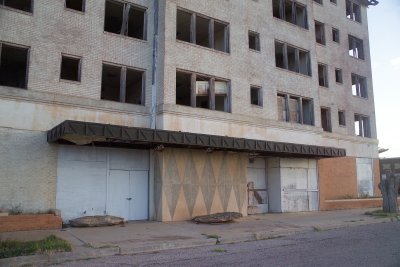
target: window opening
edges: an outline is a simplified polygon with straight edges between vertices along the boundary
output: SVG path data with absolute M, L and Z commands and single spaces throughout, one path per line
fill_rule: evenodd
M 27 12 L 32 13 L 33 11 L 33 0 L 0 0 L 0 6 L 4 6 Z
M 358 96 L 363 98 L 367 98 L 368 97 L 367 90 L 367 85 L 366 78 L 358 75 L 356 74 L 351 74 L 352 84 L 352 95 L 354 96 Z
M 311 76 L 311 72 L 309 56 L 309 52 L 294 47 L 287 44 L 275 41 L 275 53 L 276 67 L 283 68 L 295 72 Z
M 366 137 L 371 137 L 370 126 L 369 117 L 364 115 L 356 114 L 355 114 L 354 118 L 355 124 L 354 122 L 355 128 L 355 133 L 357 136 Z
M 338 111 L 338 115 L 339 123 L 340 126 L 344 126 L 346 125 L 345 112 L 343 111 Z
M 227 112 L 228 110 L 228 83 L 225 81 L 219 81 L 215 80 L 214 84 L 215 102 L 215 110 L 223 111 Z
M 288 0 L 274 0 L 272 1 L 273 7 L 273 16 L 280 19 L 284 20 L 288 22 L 296 25 L 303 28 L 308 29 L 307 14 L 306 6 L 304 6 L 294 1 Z
M 260 87 L 251 86 L 250 89 L 251 104 L 253 105 L 262 106 L 262 92 Z
M 321 125 L 324 131 L 331 132 L 332 132 L 331 124 L 331 120 L 330 109 L 328 108 L 322 108 L 321 106 Z
M 62 55 L 61 64 L 60 79 L 75 81 L 80 81 L 80 79 L 81 59 L 76 57 L 73 57 Z
M 356 58 L 363 59 L 364 59 L 364 55 L 363 42 L 362 40 L 350 35 L 348 36 L 349 46 L 349 55 Z
M 335 42 L 339 43 L 340 41 L 340 37 L 339 30 L 335 28 L 332 28 L 332 41 Z
M 4 86 L 15 87 L 25 89 L 27 88 L 28 58 L 29 53 L 29 49 L 25 48 L 17 47 L 0 43 L 0 85 Z
M 325 35 L 324 24 L 317 21 L 315 21 L 315 30 L 316 42 L 320 44 L 325 45 Z
M 143 72 L 123 67 L 104 64 L 103 63 L 102 80 L 101 99 L 106 100 L 116 101 L 126 103 L 144 105 L 143 90 Z
M 178 9 L 177 12 L 177 28 L 176 37 L 179 41 L 180 40 L 188 42 L 191 42 L 191 28 L 192 18 L 192 14 L 189 13 Z
M 255 50 L 256 51 L 260 51 L 260 42 L 259 33 L 249 31 L 249 35 L 248 33 L 249 39 L 249 49 Z
M 319 86 L 325 87 L 329 87 L 328 82 L 327 65 L 322 64 L 318 64 L 318 72 Z
M 66 0 L 65 3 L 66 8 L 75 10 L 84 12 L 85 10 L 85 0 Z
M 182 72 L 176 72 L 176 104 L 180 105 L 191 106 L 191 74 Z
M 123 3 L 107 0 L 105 8 L 105 14 L 104 31 L 123 35 L 139 39 L 146 40 L 145 31 L 146 10 L 133 5 L 128 3 Z
M 347 18 L 361 23 L 361 9 L 359 5 L 355 3 L 351 2 L 353 1 L 346 0 L 346 16 Z
M 337 83 L 343 83 L 342 70 L 340 69 L 335 69 L 335 78 Z
M 277 106 L 278 120 L 283 121 L 303 124 L 310 125 L 314 125 L 314 115 L 313 100 L 311 99 L 301 97 L 278 93 L 277 96 Z

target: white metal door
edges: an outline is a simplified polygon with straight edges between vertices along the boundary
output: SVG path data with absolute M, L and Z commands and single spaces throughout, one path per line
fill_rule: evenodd
M 356 158 L 357 170 L 358 192 L 359 197 L 366 196 L 373 196 L 373 184 L 372 163 L 372 159 L 366 158 Z
M 131 214 L 130 215 L 130 220 L 148 220 L 148 171 L 130 171 L 130 188 L 132 200 L 130 202 L 131 207 L 130 210 Z
M 130 202 L 132 200 L 132 196 L 130 188 L 130 172 L 122 170 L 111 170 L 110 173 L 107 184 L 107 214 L 124 218 L 126 220 L 130 220 L 131 207 Z

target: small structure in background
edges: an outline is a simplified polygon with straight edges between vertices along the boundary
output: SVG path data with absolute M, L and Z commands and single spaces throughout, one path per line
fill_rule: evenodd
M 379 184 L 379 189 L 381 190 L 383 198 L 383 211 L 385 212 L 394 213 L 398 212 L 398 203 L 397 199 L 400 192 L 400 158 L 389 158 L 385 159 L 380 159 L 380 168 L 381 172 L 380 174 L 381 180 Z

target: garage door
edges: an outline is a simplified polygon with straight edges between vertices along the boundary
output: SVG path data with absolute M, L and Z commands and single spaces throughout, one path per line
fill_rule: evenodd
M 58 160 L 56 207 L 60 210 L 64 221 L 83 216 L 108 214 L 122 217 L 126 220 L 143 220 L 148 219 L 148 189 L 149 153 L 145 150 L 118 149 L 94 147 L 60 146 Z

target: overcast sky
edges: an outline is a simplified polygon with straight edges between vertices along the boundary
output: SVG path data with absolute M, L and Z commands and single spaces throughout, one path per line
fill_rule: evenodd
M 400 0 L 379 0 L 380 3 L 376 6 L 370 6 L 368 12 L 368 19 L 371 57 L 372 64 L 373 84 L 375 102 L 379 147 L 386 148 L 390 151 L 380 154 L 380 157 L 400 157 L 400 59 Z

